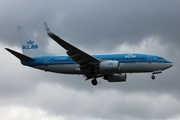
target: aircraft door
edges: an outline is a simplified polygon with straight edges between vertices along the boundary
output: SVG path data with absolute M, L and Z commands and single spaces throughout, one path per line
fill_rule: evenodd
M 147 62 L 150 63 L 152 62 L 152 56 L 148 55 L 150 56 L 147 56 Z
M 49 58 L 45 58 L 44 61 L 45 68 L 46 67 L 48 67 L 49 63 Z

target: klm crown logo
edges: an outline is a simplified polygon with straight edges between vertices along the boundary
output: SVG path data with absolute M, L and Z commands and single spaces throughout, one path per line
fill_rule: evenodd
M 30 40 L 25 43 L 29 44 L 33 44 L 35 42 Z
M 38 45 L 34 45 L 34 41 L 30 40 L 26 42 L 27 44 L 22 46 L 23 51 L 24 50 L 29 49 L 38 49 Z
M 111 62 L 109 62 L 108 65 L 111 66 L 114 64 Z

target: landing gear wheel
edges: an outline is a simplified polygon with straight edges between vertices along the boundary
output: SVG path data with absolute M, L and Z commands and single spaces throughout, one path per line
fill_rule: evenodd
M 96 79 L 93 79 L 91 82 L 94 86 L 98 84 L 96 83 L 98 83 Z
M 150 77 L 154 80 L 155 78 L 154 74 L 153 76 Z

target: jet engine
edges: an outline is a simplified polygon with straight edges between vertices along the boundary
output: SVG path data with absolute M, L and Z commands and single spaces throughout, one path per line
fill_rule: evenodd
M 100 62 L 99 67 L 100 70 L 118 70 L 119 66 L 120 63 L 118 61 L 108 60 L 109 61 L 104 61 Z
M 104 79 L 108 81 L 109 82 L 125 82 L 127 77 L 127 74 L 123 73 L 122 74 L 118 74 L 106 75 L 105 74 Z

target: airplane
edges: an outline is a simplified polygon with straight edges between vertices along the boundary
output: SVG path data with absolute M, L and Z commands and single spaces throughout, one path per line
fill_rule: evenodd
M 22 47 L 22 54 L 8 48 L 4 48 L 11 53 L 19 59 L 23 65 L 42 70 L 52 72 L 66 74 L 72 74 L 83 75 L 87 80 L 91 80 L 91 82 L 94 86 L 98 84 L 97 78 L 102 78 L 110 82 L 125 82 L 127 78 L 127 73 L 141 73 L 150 72 L 152 73 L 151 77 L 154 81 L 156 74 L 162 73 L 162 71 L 167 69 L 173 66 L 172 62 L 158 55 L 146 54 L 129 53 L 125 54 L 97 54 L 91 55 L 83 51 L 62 39 L 51 31 L 44 21 L 44 25 L 48 36 L 51 38 L 66 50 L 67 55 L 56 56 L 54 55 L 49 55 L 42 47 L 26 29 L 25 27 L 21 26 L 17 27 Z

